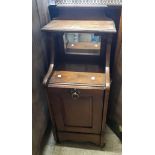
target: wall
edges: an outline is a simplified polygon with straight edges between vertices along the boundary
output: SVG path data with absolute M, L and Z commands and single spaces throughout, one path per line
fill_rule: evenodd
M 112 75 L 112 81 L 110 95 L 109 101 L 108 114 L 108 122 L 109 124 L 118 135 L 118 136 L 122 136 L 118 134 L 120 134 L 120 126 L 122 126 L 122 18 L 120 18 L 119 30 L 118 34 L 117 45 L 115 53 L 115 58 Z
M 39 154 L 40 148 L 41 143 L 48 124 L 49 116 L 47 104 L 47 100 L 45 91 L 42 85 L 42 82 L 43 78 L 47 71 L 47 65 L 48 67 L 46 50 L 44 42 L 44 37 L 40 30 L 43 25 L 47 24 L 49 20 L 48 11 L 48 0 L 32 0 L 32 28 L 32 76 L 33 74 L 32 81 L 32 136 L 32 154 L 35 155 Z

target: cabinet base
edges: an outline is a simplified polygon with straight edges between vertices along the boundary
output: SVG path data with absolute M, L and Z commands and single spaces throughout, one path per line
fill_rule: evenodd
M 61 132 L 57 132 L 59 142 L 69 141 L 78 142 L 88 142 L 96 144 L 96 145 L 104 146 L 103 144 L 101 145 L 101 135 L 93 134 L 77 133 Z

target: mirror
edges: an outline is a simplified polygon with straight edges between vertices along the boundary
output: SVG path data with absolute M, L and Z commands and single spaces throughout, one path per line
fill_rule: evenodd
M 101 43 L 101 37 L 99 36 L 97 36 L 92 33 L 66 33 L 63 35 L 64 43 L 65 54 L 69 54 L 82 55 L 100 55 Z

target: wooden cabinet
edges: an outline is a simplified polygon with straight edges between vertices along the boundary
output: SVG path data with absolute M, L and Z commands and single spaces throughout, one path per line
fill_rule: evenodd
M 48 34 L 49 44 L 52 45 L 51 52 L 51 63 L 49 67 L 49 70 L 45 77 L 43 82 L 46 87 L 48 95 L 49 101 L 49 110 L 51 115 L 51 119 L 53 124 L 53 130 L 56 142 L 68 141 L 91 142 L 103 146 L 104 144 L 104 132 L 106 120 L 107 109 L 110 86 L 110 58 L 111 44 L 113 35 L 116 31 L 114 22 L 110 19 L 105 17 L 101 20 L 73 20 L 55 19 L 41 29 Z
M 57 129 L 58 131 L 73 132 L 88 133 L 92 133 L 99 134 L 101 131 L 102 112 L 103 106 L 103 91 L 99 90 L 76 89 L 62 88 L 49 88 L 48 91 L 50 102 L 50 108 L 53 109 L 54 118 L 56 123 Z

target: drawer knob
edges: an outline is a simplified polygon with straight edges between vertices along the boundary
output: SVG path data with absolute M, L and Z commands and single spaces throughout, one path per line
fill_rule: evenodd
M 75 93 L 72 93 L 72 98 L 75 100 L 79 98 L 79 94 L 77 92 L 73 92 Z
M 79 91 L 77 89 L 73 89 L 72 91 L 71 89 L 71 93 L 72 99 L 77 100 L 79 97 Z

